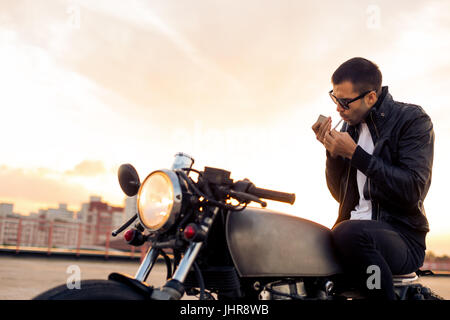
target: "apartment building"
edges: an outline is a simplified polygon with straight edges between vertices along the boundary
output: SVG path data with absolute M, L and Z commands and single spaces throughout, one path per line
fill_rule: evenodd
M 0 245 L 17 245 L 18 242 L 21 246 L 52 247 L 64 247 L 69 248 L 99 246 L 104 245 L 112 231 L 122 225 L 126 219 L 124 207 L 112 206 L 107 203 L 102 201 L 101 197 L 91 196 L 88 203 L 83 203 L 79 212 L 69 211 L 66 204 L 59 204 L 59 208 L 40 209 L 38 213 L 31 214 L 28 216 L 17 214 L 13 212 L 14 205 L 9 203 L 0 203 Z

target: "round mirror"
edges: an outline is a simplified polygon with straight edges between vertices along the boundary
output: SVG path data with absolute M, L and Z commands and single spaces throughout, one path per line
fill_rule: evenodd
M 122 164 L 119 168 L 118 173 L 118 177 L 121 188 L 125 194 L 131 197 L 137 194 L 140 186 L 140 182 L 138 174 L 135 168 L 130 164 Z

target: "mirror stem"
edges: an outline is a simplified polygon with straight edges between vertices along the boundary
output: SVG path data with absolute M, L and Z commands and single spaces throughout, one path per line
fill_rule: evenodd
M 136 214 L 131 218 L 126 222 L 126 223 L 116 230 L 112 232 L 112 236 L 115 237 L 119 234 L 129 226 L 137 219 L 138 215 Z

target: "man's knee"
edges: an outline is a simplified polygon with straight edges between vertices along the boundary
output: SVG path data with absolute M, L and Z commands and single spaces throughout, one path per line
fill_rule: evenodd
M 358 220 L 346 220 L 336 225 L 332 230 L 332 235 L 333 241 L 336 247 L 339 251 L 344 252 L 355 249 L 362 246 L 363 244 L 367 242 L 367 236 L 364 231 Z

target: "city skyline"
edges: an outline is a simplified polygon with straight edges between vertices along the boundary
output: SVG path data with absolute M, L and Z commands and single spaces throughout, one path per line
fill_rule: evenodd
M 80 215 L 88 204 L 97 203 L 105 204 L 109 207 L 113 208 L 122 209 L 124 214 L 122 222 L 116 222 L 115 225 L 117 226 L 124 222 L 137 212 L 135 212 L 136 203 L 136 197 L 125 197 L 122 206 L 106 202 L 100 195 L 90 195 L 88 200 L 79 204 L 78 209 L 70 208 L 67 203 L 59 202 L 57 207 L 51 206 L 40 208 L 36 211 L 27 212 L 27 213 L 18 212 L 14 209 L 15 203 L 0 202 L 0 217 L 9 215 L 13 216 L 28 217 L 34 217 L 46 212 L 54 212 L 54 217 L 61 213 L 61 219 L 67 218 L 69 213 L 72 214 L 71 219 L 76 220 L 80 220 Z M 65 213 L 67 217 L 63 217 Z
M 135 249 L 124 241 L 123 237 L 115 238 L 111 232 L 123 225 L 124 220 L 128 220 L 130 215 L 134 215 L 135 198 L 128 198 L 124 207 L 112 206 L 105 202 L 98 196 L 91 196 L 89 202 L 83 203 L 78 212 L 67 210 L 67 204 L 60 204 L 58 208 L 40 209 L 38 213 L 25 216 L 13 212 L 13 204 L 0 203 L 0 246 L 2 250 L 10 251 L 15 250 L 16 254 L 24 250 L 30 252 L 45 252 L 49 255 L 53 252 L 73 253 L 79 256 L 81 252 L 85 253 L 89 252 L 94 253 L 103 250 L 107 257 L 111 249 L 118 253 L 124 250 L 134 252 Z
M 29 211 L 25 213 L 21 212 L 14 212 L 14 214 L 16 214 L 24 216 L 29 216 L 33 214 L 37 214 L 41 211 L 43 210 L 56 209 L 66 209 L 76 214 L 77 212 L 78 211 L 82 209 L 83 202 L 79 206 L 79 210 L 75 209 L 75 205 L 70 207 L 67 203 L 63 202 L 59 202 L 57 203 L 58 207 L 56 207 L 53 205 L 38 208 L 38 210 L 33 211 Z M 14 209 L 16 205 L 16 204 L 12 202 L 0 202 L 0 205 L 12 205 Z M 91 195 L 89 201 L 93 198 L 97 198 L 101 199 L 97 201 L 101 201 L 102 197 L 98 195 Z M 125 204 L 126 199 L 125 197 L 124 202 Z

